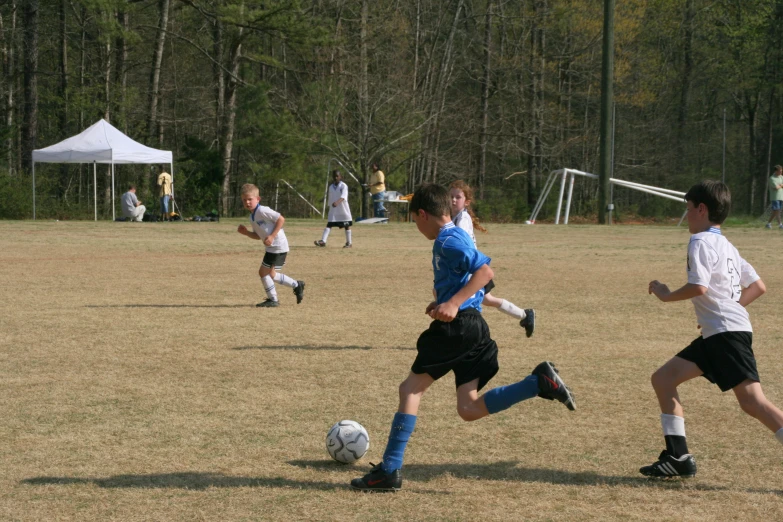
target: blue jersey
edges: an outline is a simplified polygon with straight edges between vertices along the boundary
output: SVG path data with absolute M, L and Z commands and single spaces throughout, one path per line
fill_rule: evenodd
M 450 222 L 440 230 L 433 246 L 433 256 L 434 286 L 436 293 L 437 304 L 445 303 L 466 285 L 474 272 L 484 265 L 490 263 L 490 258 L 477 250 L 471 237 L 462 229 Z M 480 311 L 484 295 L 483 288 L 463 302 L 459 309 L 474 308 Z

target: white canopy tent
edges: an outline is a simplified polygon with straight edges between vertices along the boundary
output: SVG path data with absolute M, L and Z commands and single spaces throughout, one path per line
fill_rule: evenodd
M 102 119 L 79 134 L 43 149 L 34 150 L 32 155 L 33 165 L 32 169 L 33 181 L 33 219 L 36 219 L 35 186 L 35 163 L 93 163 L 94 183 L 95 220 L 97 220 L 97 210 L 96 167 L 98 163 L 111 165 L 112 183 L 112 218 L 115 219 L 114 164 L 170 164 L 172 180 L 174 178 L 172 152 L 150 148 L 131 139 L 106 121 Z

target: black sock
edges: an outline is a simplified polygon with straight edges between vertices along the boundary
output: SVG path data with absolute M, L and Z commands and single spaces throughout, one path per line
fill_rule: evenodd
M 689 453 L 685 436 L 670 435 L 666 435 L 665 438 L 667 452 L 674 457 L 677 458 Z

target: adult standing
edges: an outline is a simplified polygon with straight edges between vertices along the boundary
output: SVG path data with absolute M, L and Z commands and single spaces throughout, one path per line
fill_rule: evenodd
M 157 179 L 157 183 L 159 190 L 160 206 L 163 220 L 169 220 L 170 216 L 169 211 L 169 202 L 172 198 L 172 178 L 170 174 L 166 172 L 162 166 L 158 166 L 158 170 L 159 174 Z
M 384 173 L 379 168 L 378 163 L 374 163 L 371 165 L 372 171 L 369 181 L 369 185 L 371 196 L 373 201 L 374 217 L 386 217 L 385 212 L 386 210 L 383 201 L 385 194 L 385 180 Z
M 779 228 L 783 230 L 783 220 L 781 216 L 781 211 L 783 208 L 783 167 L 780 165 L 776 165 L 772 174 L 769 179 L 768 185 L 772 212 L 765 228 L 772 228 L 772 222 L 773 218 L 777 217 Z
M 131 184 L 128 189 L 128 191 L 121 196 L 121 201 L 122 213 L 125 218 L 130 218 L 131 221 L 136 221 L 141 222 L 146 211 L 146 207 L 136 198 L 136 189 L 135 185 Z

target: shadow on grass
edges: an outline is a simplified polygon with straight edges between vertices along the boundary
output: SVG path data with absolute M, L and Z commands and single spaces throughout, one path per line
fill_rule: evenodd
M 345 350 L 361 350 L 384 349 L 400 350 L 411 351 L 416 349 L 411 347 L 374 348 L 370 346 L 360 346 L 352 345 L 348 346 L 310 345 L 251 345 L 246 346 L 241 346 L 230 348 L 234 350 L 294 350 L 327 351 L 332 350 L 336 351 Z
M 173 304 L 172 304 L 119 304 L 115 305 L 85 305 L 85 308 L 254 308 L 255 304 L 228 304 L 206 305 Z
M 56 485 L 93 484 L 102 488 L 180 489 L 201 490 L 212 488 L 263 487 L 327 490 L 345 489 L 346 485 L 320 481 L 301 481 L 278 477 L 248 477 L 230 476 L 219 473 L 199 472 L 181 472 L 177 473 L 149 474 L 143 475 L 119 475 L 103 478 L 57 477 L 35 477 L 22 480 L 21 484 L 36 485 Z
M 701 491 L 737 491 L 749 493 L 783 495 L 783 490 L 773 489 L 737 489 L 732 487 L 701 483 L 697 479 L 667 480 L 659 480 L 642 477 L 604 475 L 592 472 L 573 472 L 555 469 L 519 467 L 515 461 L 504 461 L 488 464 L 406 464 L 404 468 L 404 481 L 429 481 L 443 475 L 448 475 L 462 479 L 512 481 L 546 483 L 560 485 L 651 487 L 662 489 Z M 335 462 L 325 460 L 300 460 L 288 461 L 288 464 L 298 467 L 322 470 L 334 470 Z M 369 465 L 365 468 L 356 466 L 357 476 L 369 470 Z

